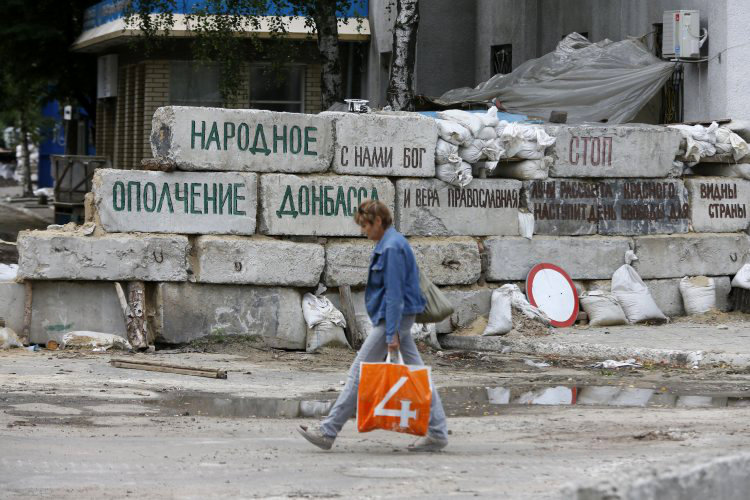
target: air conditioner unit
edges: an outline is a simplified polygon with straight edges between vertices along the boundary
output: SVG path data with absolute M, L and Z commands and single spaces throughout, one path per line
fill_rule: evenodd
M 676 10 L 672 11 L 664 11 L 663 16 L 662 53 L 664 58 L 695 59 L 700 58 L 700 48 L 702 44 L 700 33 L 700 12 L 697 10 Z

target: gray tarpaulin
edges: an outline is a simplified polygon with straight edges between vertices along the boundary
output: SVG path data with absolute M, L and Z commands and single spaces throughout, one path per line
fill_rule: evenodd
M 628 122 L 659 90 L 674 71 L 675 64 L 658 59 L 639 41 L 632 39 L 615 42 L 606 39 L 593 44 L 577 33 L 572 33 L 562 40 L 554 51 L 539 58 L 525 62 L 509 74 L 498 74 L 473 89 L 468 87 L 451 90 L 433 101 L 438 104 L 445 106 L 469 102 L 486 102 L 497 98 L 507 111 L 547 118 L 552 110 L 568 112 L 568 123 L 594 122 L 621 123 Z

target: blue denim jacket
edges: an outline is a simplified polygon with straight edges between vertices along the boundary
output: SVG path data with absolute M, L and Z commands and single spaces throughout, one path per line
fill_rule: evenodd
M 365 295 L 366 309 L 374 326 L 385 320 L 387 342 L 391 342 L 400 325 L 402 316 L 422 313 L 426 304 L 421 292 L 419 282 L 419 271 L 411 248 L 405 238 L 391 226 L 386 231 L 375 247 L 371 258 Z

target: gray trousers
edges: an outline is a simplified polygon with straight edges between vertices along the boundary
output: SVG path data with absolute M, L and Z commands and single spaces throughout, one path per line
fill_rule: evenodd
M 358 389 L 361 362 L 384 362 L 387 352 L 385 329 L 385 321 L 376 325 L 361 347 L 350 369 L 345 386 L 328 415 L 321 424 L 322 433 L 333 438 L 339 433 L 346 421 L 355 414 L 357 405 Z M 399 331 L 400 350 L 404 363 L 410 365 L 424 365 L 410 331 L 415 319 L 415 315 L 403 316 Z M 445 413 L 437 390 L 433 384 L 429 425 L 429 435 L 438 438 L 447 439 L 447 427 Z

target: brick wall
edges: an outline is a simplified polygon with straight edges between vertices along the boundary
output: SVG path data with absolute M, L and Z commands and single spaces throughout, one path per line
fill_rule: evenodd
M 142 134 L 140 138 L 142 146 L 141 155 L 141 159 L 152 158 L 150 142 L 151 124 L 153 115 L 158 107 L 165 106 L 169 104 L 170 69 L 168 60 L 149 60 L 144 63 L 145 69 L 145 83 L 143 103 L 143 113 L 141 121 Z

